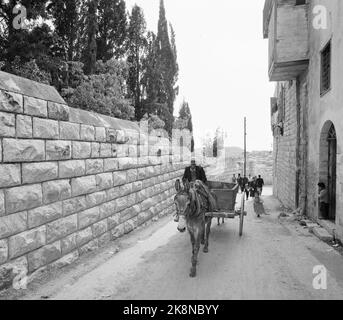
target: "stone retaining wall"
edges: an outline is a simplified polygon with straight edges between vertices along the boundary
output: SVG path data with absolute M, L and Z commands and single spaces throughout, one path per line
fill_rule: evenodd
M 139 226 L 154 218 L 170 214 L 174 211 L 173 199 L 175 179 L 183 175 L 184 165 L 174 148 L 172 157 L 168 139 L 150 137 L 135 123 L 120 120 L 68 107 L 54 89 L 0 72 L 0 290 L 10 286 L 19 285 L 34 277 L 36 273 L 51 267 L 62 267 L 71 263 L 90 250 L 94 250 L 130 232 Z

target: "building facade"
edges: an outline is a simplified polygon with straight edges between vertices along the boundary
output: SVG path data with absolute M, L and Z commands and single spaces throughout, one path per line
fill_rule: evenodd
M 263 28 L 264 37 L 269 39 L 269 78 L 276 83 L 275 95 L 271 99 L 271 122 L 274 138 L 274 168 L 273 181 L 275 194 L 285 206 L 294 209 L 300 208 L 305 214 L 322 224 L 339 238 L 343 238 L 343 129 L 343 2 L 338 0 L 268 0 L 265 2 Z M 329 192 L 330 207 L 328 216 L 322 216 L 319 210 L 318 195 L 318 182 L 324 182 Z

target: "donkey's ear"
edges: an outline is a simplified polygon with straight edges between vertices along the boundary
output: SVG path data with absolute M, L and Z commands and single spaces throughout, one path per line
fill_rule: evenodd
M 177 179 L 175 183 L 175 188 L 178 193 L 181 189 L 181 184 L 179 179 Z
M 186 178 L 184 181 L 184 188 L 186 192 L 189 192 L 190 188 L 190 184 L 188 180 Z

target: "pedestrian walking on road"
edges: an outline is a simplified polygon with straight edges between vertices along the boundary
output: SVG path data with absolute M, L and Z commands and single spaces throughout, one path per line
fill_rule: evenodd
M 329 217 L 329 201 L 328 192 L 325 184 L 321 182 L 322 183 L 318 183 L 319 191 L 319 198 L 320 208 L 321 218 L 326 219 Z
M 240 193 L 241 192 L 243 192 L 243 188 L 242 190 L 243 184 L 243 179 L 240 174 L 238 174 L 237 183 L 239 186 Z
M 262 195 L 263 188 L 264 184 L 264 180 L 261 177 L 261 176 L 260 174 L 256 180 L 256 184 L 257 190 L 259 193 L 261 197 Z
M 253 208 L 254 206 L 254 211 L 258 218 L 260 218 L 262 214 L 265 214 L 265 210 L 263 204 L 263 202 L 260 197 L 259 192 L 255 192 L 254 201 Z
M 236 184 L 237 183 L 237 179 L 235 174 L 233 174 L 232 179 L 232 183 Z
M 245 176 L 243 179 L 243 189 L 246 195 L 247 201 L 249 198 L 249 181 L 247 177 Z

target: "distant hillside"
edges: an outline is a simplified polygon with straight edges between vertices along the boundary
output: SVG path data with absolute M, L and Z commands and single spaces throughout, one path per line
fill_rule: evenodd
M 227 147 L 225 148 L 226 154 L 227 156 L 232 157 L 239 157 L 243 155 L 244 150 L 242 148 L 238 147 Z

